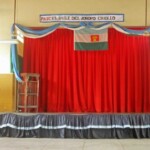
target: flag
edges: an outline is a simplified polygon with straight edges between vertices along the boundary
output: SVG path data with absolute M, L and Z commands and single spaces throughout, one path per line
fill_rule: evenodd
M 84 29 L 76 30 L 74 32 L 74 49 L 77 50 L 107 50 L 108 48 L 108 29 L 94 30 L 95 29 L 86 28 L 82 28 Z

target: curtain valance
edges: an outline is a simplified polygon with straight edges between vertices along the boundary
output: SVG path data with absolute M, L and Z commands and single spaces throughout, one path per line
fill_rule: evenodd
M 60 22 L 62 23 L 57 23 L 51 26 L 44 29 L 39 30 L 33 29 L 23 26 L 19 24 L 17 24 L 13 25 L 12 30 L 11 28 L 12 35 L 16 29 L 17 35 L 17 40 L 22 39 L 22 40 L 19 41 L 23 41 L 23 37 L 34 38 L 40 38 L 48 35 L 55 31 L 57 29 L 61 27 L 66 28 L 72 30 L 79 30 L 86 27 L 87 28 L 91 28 L 95 30 L 99 30 L 111 27 L 120 32 L 125 33 L 123 34 L 136 35 L 141 35 L 146 36 L 150 34 L 150 28 L 148 28 L 140 30 L 130 29 L 119 25 L 115 23 L 109 22 L 104 23 L 86 22 L 68 23 L 64 23 Z M 12 43 L 11 48 L 11 55 L 13 70 L 15 74 L 17 80 L 21 82 L 22 81 L 19 75 L 19 71 L 17 65 L 17 48 L 14 43 L 13 45 Z M 11 38 L 15 38 L 14 36 Z

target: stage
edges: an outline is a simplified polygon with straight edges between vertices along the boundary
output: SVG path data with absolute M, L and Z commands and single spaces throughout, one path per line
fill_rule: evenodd
M 89 113 L 85 114 L 85 113 L 81 114 L 67 113 L 39 113 L 35 114 L 31 113 L 0 113 L 0 137 L 10 137 L 27 138 L 31 137 L 42 138 L 80 138 L 85 139 L 83 138 L 89 139 L 112 138 L 124 139 L 125 138 L 150 138 L 150 114 L 107 114 Z

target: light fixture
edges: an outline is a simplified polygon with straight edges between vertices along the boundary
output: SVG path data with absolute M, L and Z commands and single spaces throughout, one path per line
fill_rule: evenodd
M 18 40 L 16 39 L 13 39 L 9 40 L 0 40 L 0 44 L 18 44 Z

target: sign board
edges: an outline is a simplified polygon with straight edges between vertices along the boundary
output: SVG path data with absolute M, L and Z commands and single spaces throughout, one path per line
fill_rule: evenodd
M 58 22 L 123 22 L 124 20 L 124 14 L 92 14 L 86 15 L 88 14 L 84 15 L 74 15 L 70 14 L 72 15 L 66 14 L 68 15 L 59 14 L 61 15 L 57 14 L 41 14 L 40 17 L 40 22 L 43 23 Z

